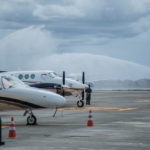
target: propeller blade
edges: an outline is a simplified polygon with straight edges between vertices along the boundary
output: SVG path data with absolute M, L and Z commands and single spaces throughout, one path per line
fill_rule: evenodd
M 65 84 L 65 71 L 63 71 L 63 75 L 62 82 L 64 86 Z
M 82 72 L 82 83 L 85 84 L 85 72 Z M 82 100 L 84 100 L 85 96 L 85 91 L 83 89 L 81 96 L 82 94 Z
M 85 84 L 85 72 L 83 72 L 82 75 L 82 83 Z
M 65 93 L 63 87 L 64 89 L 65 83 L 65 71 L 63 71 L 62 82 L 63 86 L 62 84 L 62 96 L 65 96 Z

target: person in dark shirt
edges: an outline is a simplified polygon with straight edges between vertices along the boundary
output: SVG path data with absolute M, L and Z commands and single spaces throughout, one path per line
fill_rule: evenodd
M 90 88 L 90 84 L 89 87 L 85 90 L 86 94 L 86 105 L 90 105 L 91 103 L 91 97 L 92 89 Z

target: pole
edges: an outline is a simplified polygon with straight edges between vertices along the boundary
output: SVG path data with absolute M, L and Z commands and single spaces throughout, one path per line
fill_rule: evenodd
M 2 142 L 2 125 L 1 116 L 0 119 L 0 146 L 5 144 L 6 143 Z

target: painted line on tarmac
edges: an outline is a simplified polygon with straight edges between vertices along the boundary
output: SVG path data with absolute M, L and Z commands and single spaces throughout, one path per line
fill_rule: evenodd
M 136 102 L 144 103 L 142 102 L 146 103 L 150 103 L 150 100 L 140 100 Z
M 55 124 L 47 123 L 43 123 L 45 124 L 41 123 L 39 123 L 35 126 L 37 127 L 38 126 L 87 126 L 87 122 L 85 123 L 80 124 L 76 123 L 66 123 L 68 124 L 64 123 L 53 123 Z M 28 125 L 24 124 L 20 123 L 22 124 L 15 124 L 16 128 L 18 126 L 19 127 L 23 127 Z M 104 125 L 99 123 L 94 123 L 94 126 Z M 2 128 L 9 128 L 9 126 L 2 126 Z M 29 127 L 30 127 L 30 126 L 29 125 Z M 32 127 L 32 126 L 31 125 L 31 127 Z
M 85 126 L 86 128 L 87 124 L 87 121 L 86 123 L 79 124 L 75 123 L 74 124 L 72 123 L 64 124 L 58 123 L 60 124 L 40 124 L 39 122 L 38 126 Z M 106 124 L 94 123 L 94 126 L 107 125 L 109 124 Z
M 9 126 L 2 126 L 2 128 L 9 128 Z
M 60 108 L 57 110 L 82 110 L 80 111 L 84 110 L 88 110 L 101 111 L 129 111 L 136 110 L 139 108 L 137 107 L 129 107 L 125 108 L 121 107 L 117 108 L 113 107 L 85 107 L 81 108 L 75 107 L 69 107 L 65 108 Z

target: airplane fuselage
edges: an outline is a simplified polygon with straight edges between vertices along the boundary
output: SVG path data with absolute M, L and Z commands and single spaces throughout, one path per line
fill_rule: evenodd
M 12 83 L 9 83 L 9 82 L 12 77 L 1 75 L 0 78 L 0 102 L 6 103 L 10 103 L 14 105 L 16 105 L 22 107 L 42 108 L 57 107 L 61 106 L 66 102 L 65 98 L 59 95 L 52 92 L 46 91 L 44 90 L 31 87 L 28 86 L 23 84 L 18 84 L 16 81 Z M 8 82 L 7 80 L 8 78 Z M 13 78 L 14 80 L 14 77 Z
M 62 77 L 58 75 L 53 71 L 48 71 L 50 70 L 46 71 L 24 71 L 8 72 L 9 74 L 14 76 L 16 77 L 25 83 L 26 83 L 31 86 L 34 87 L 49 89 L 61 89 L 62 85 L 65 92 L 69 92 L 72 93 L 71 95 L 74 93 L 78 92 L 76 91 L 81 91 L 85 89 L 88 86 L 85 84 L 83 84 L 75 80 L 68 78 L 65 79 L 65 87 L 62 83 Z

